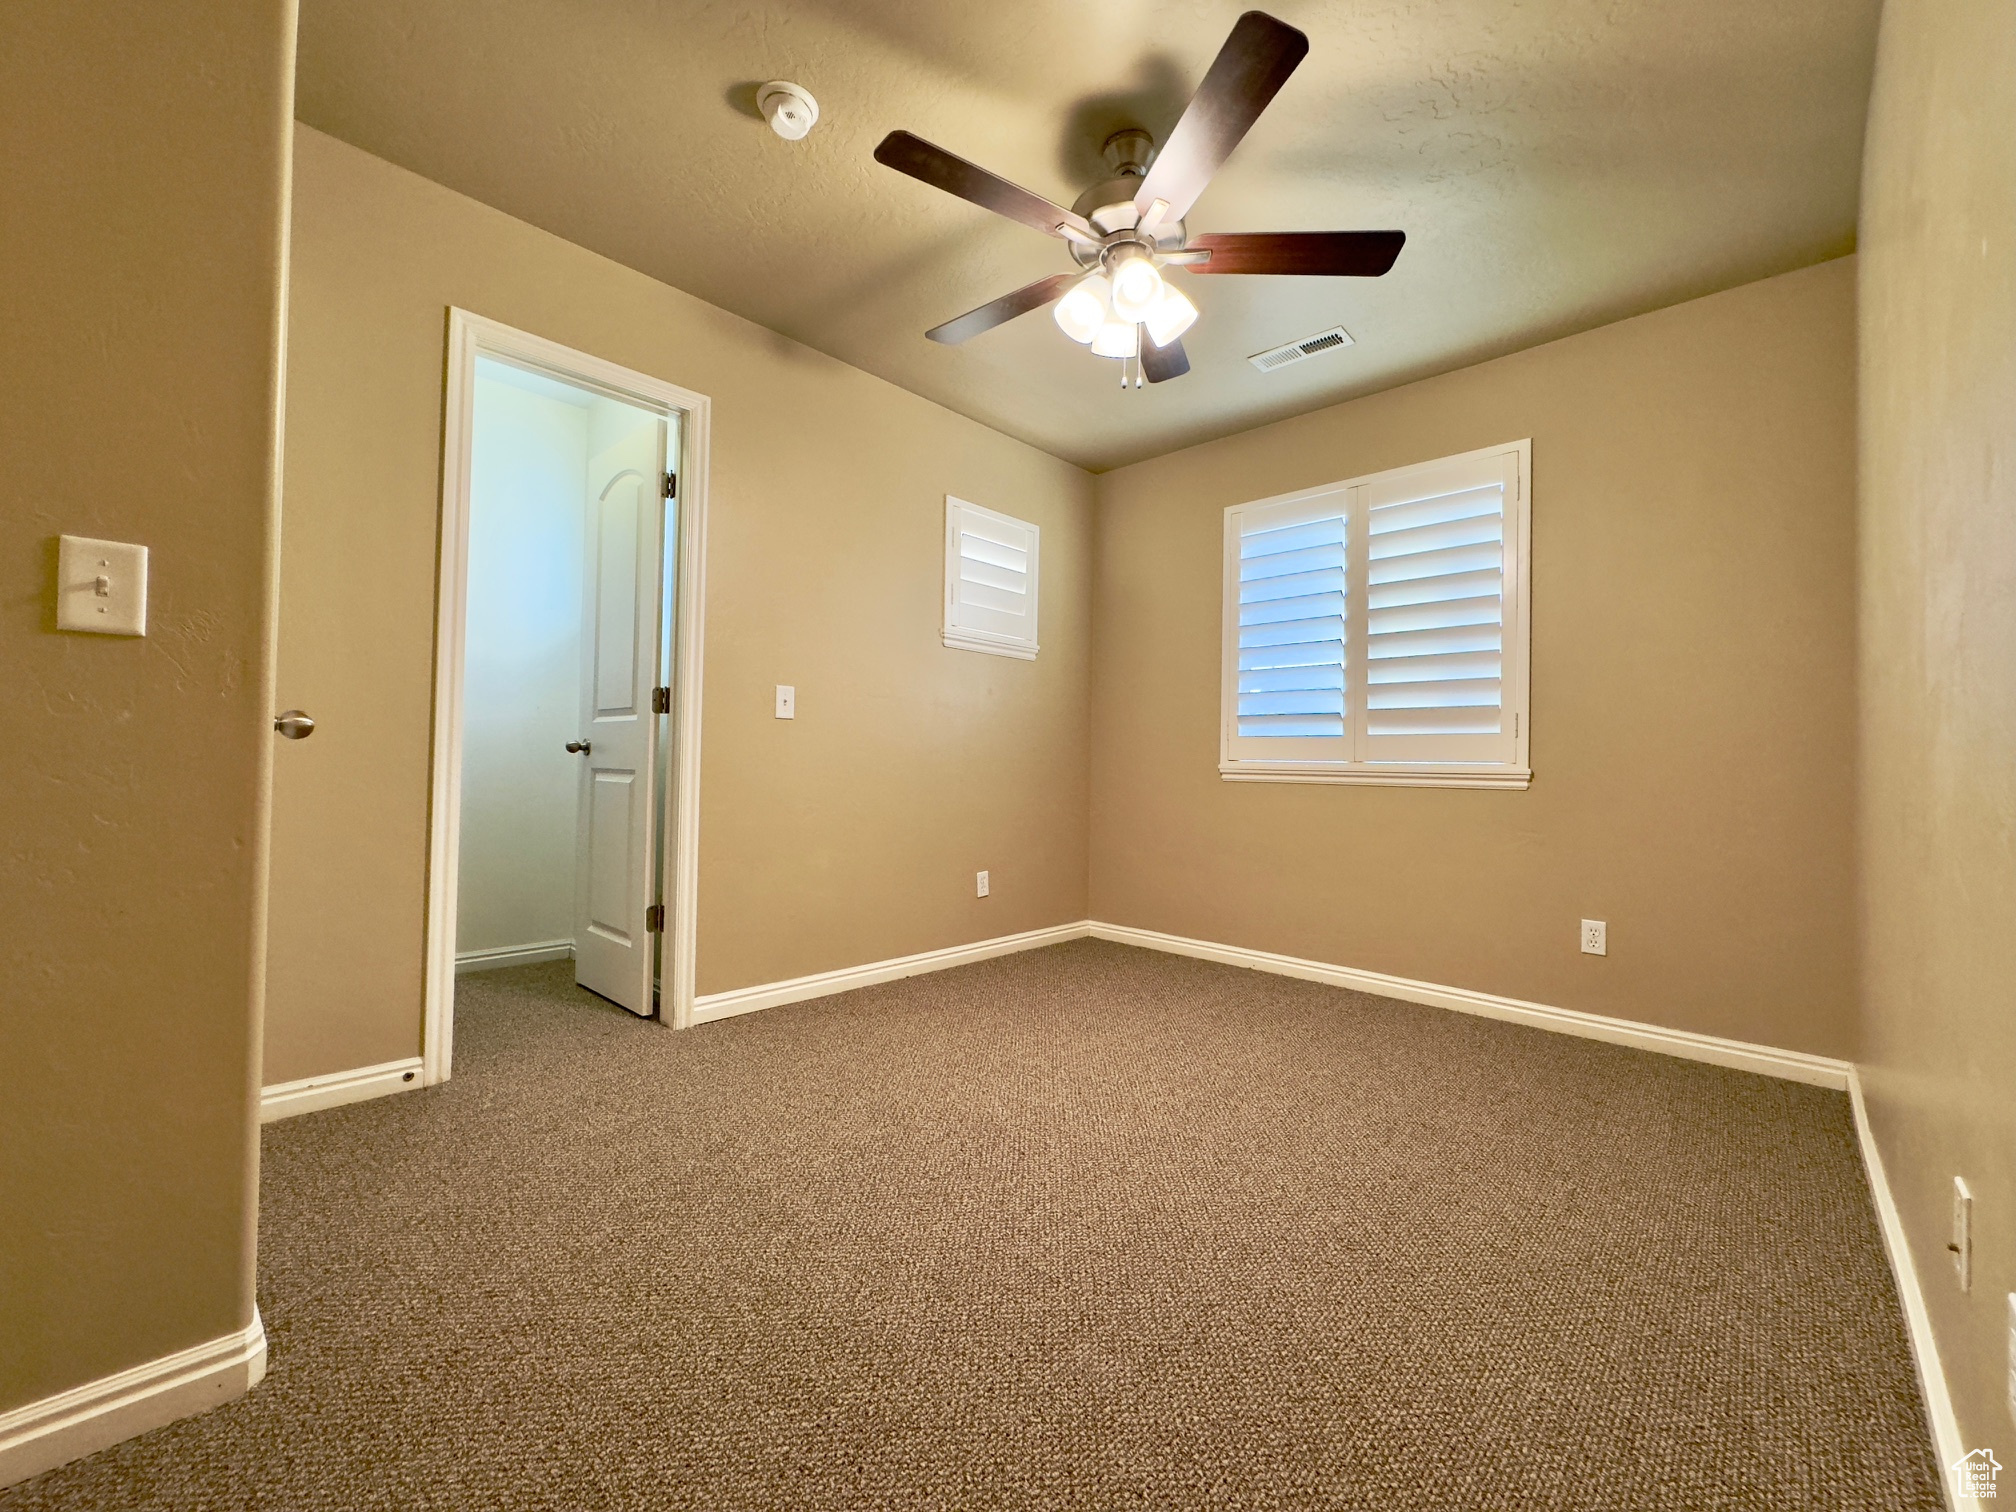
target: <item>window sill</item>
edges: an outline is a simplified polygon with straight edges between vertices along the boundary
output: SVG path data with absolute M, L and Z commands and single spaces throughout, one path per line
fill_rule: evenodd
M 1039 648 L 1026 642 L 1011 642 L 958 631 L 947 631 L 942 634 L 943 643 L 947 648 L 972 651 L 1026 660 L 1036 660 Z
M 1328 765 L 1248 762 L 1220 762 L 1221 779 L 1225 781 L 1522 790 L 1530 786 L 1532 771 L 1524 768 L 1392 763 L 1387 765 L 1344 768 Z

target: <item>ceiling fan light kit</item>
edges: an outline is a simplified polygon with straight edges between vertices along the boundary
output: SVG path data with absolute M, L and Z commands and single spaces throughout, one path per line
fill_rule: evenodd
M 1179 290 L 1171 286 L 1165 286 L 1164 292 L 1144 321 L 1147 334 L 1157 347 L 1163 347 L 1180 338 L 1198 318 L 1198 312 L 1194 304 Z
M 1090 343 L 1110 315 L 1110 287 L 1102 274 L 1094 273 L 1077 282 L 1053 307 L 1053 317 L 1060 328 L 1071 339 L 1081 344 Z
M 1194 274 L 1288 274 L 1306 276 L 1381 276 L 1392 266 L 1406 238 L 1401 231 L 1189 234 L 1183 221 L 1191 206 L 1309 50 L 1306 35 L 1262 12 L 1242 14 L 1160 152 L 1146 131 L 1130 127 L 1109 137 L 1102 149 L 1112 177 L 1084 192 L 1069 211 L 907 131 L 892 131 L 875 149 L 877 162 L 1062 241 L 1087 276 L 1051 275 L 934 328 L 926 336 L 942 344 L 956 344 L 1047 304 L 1062 332 L 1097 355 L 1123 361 L 1122 387 L 1167 381 L 1190 370 L 1180 339 L 1198 317 L 1196 305 L 1162 275 L 1166 267 L 1184 267 Z
M 1130 322 L 1143 322 L 1155 307 L 1164 290 L 1163 281 L 1149 253 L 1137 243 L 1120 242 L 1109 253 L 1108 265 L 1112 282 L 1112 304 L 1115 315 Z
M 1113 358 L 1131 358 L 1139 355 L 1139 327 L 1136 323 L 1116 318 L 1109 318 L 1099 328 L 1089 343 L 1091 351 L 1098 356 Z

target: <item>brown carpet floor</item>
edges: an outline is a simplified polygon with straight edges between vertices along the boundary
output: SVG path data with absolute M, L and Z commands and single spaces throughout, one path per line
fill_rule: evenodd
M 311 1115 L 267 1129 L 260 1296 L 271 1339 L 271 1374 L 251 1396 L 0 1494 L 4 1509 L 1241 1508 L 1935 1509 L 1940 1495 L 1899 1313 L 1842 1095 L 1286 979 L 1086 941 L 677 1033 L 631 1019 L 573 987 L 565 963 L 465 977 L 458 998 L 457 1077 L 445 1087 Z

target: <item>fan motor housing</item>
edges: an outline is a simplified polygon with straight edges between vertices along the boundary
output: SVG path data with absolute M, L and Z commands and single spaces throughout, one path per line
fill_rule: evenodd
M 1151 134 L 1139 128 L 1126 128 L 1109 135 L 1101 150 L 1112 177 L 1085 190 L 1071 207 L 1103 235 L 1100 246 L 1090 246 L 1074 241 L 1069 244 L 1074 259 L 1087 268 L 1103 265 L 1109 248 L 1126 241 L 1139 244 L 1156 253 L 1180 249 L 1185 236 L 1182 221 L 1158 224 L 1152 236 L 1136 233 L 1140 213 L 1133 202 L 1156 151 Z
M 1099 186 L 1080 198 L 1072 207 L 1104 235 L 1096 246 L 1074 241 L 1067 243 L 1071 254 L 1082 267 L 1095 268 L 1107 261 L 1108 249 L 1123 243 L 1143 246 L 1153 253 L 1175 252 L 1183 246 L 1185 231 L 1182 222 L 1165 222 L 1157 226 L 1151 235 L 1136 230 L 1138 215 L 1131 196 L 1134 180 L 1121 180 L 1111 184 Z M 1125 195 L 1111 192 L 1126 186 Z

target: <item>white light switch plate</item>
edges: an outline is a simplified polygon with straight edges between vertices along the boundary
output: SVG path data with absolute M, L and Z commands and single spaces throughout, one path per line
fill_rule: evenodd
M 795 687 L 787 685 L 775 685 L 775 717 L 779 719 L 795 719 Z
M 1583 919 L 1581 923 L 1581 952 L 1604 957 L 1607 954 L 1607 921 Z
M 146 620 L 148 549 L 143 546 L 66 535 L 60 538 L 57 593 L 57 621 L 58 629 L 127 636 L 145 636 Z
M 984 869 L 976 873 L 976 896 L 984 898 L 990 895 L 990 881 L 989 872 Z

